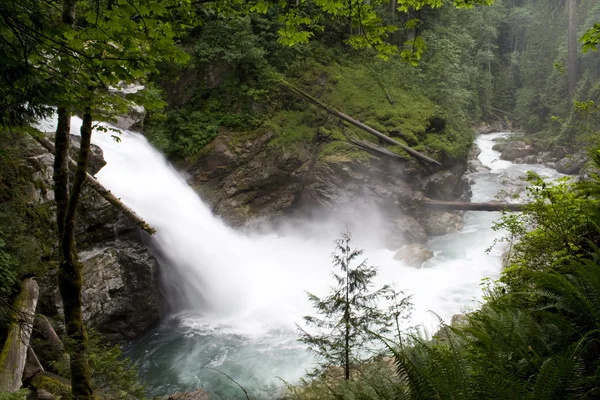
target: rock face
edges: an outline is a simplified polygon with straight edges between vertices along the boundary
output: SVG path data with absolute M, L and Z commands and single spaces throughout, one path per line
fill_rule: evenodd
M 145 331 L 159 319 L 162 307 L 157 281 L 158 263 L 150 251 L 139 242 L 142 237 L 137 228 L 123 216 L 121 212 L 87 186 L 83 190 L 77 217 L 76 236 L 81 260 L 84 265 L 84 284 L 82 296 L 84 304 L 84 317 L 89 326 L 106 335 L 110 340 L 115 342 L 133 339 Z M 54 230 L 54 212 L 52 184 L 53 156 L 32 139 L 24 140 L 23 159 L 24 169 L 28 172 L 32 185 L 29 203 L 47 206 L 49 214 L 43 226 L 32 228 L 44 231 L 51 248 L 48 253 L 56 252 L 56 241 Z M 52 269 L 46 276 L 39 277 L 41 289 L 38 311 L 51 317 L 60 317 L 61 304 L 56 285 L 56 269 Z M 101 149 L 93 145 L 89 173 L 96 173 L 105 164 Z M 73 140 L 73 153 L 77 151 L 78 140 Z M 50 253 L 47 258 L 53 259 Z M 39 218 L 36 223 L 41 223 Z
M 383 239 L 389 248 L 396 249 L 407 243 L 424 243 L 427 239 L 427 235 L 419 220 L 422 216 L 416 213 L 414 199 L 418 193 L 423 192 L 431 198 L 445 200 L 468 199 L 470 195 L 469 183 L 463 176 L 467 165 L 461 165 L 426 175 L 423 168 L 417 168 L 414 161 L 399 162 L 391 159 L 379 159 L 364 153 L 364 157 L 350 157 L 346 154 L 329 154 L 322 151 L 327 142 L 322 140 L 316 128 L 314 140 L 301 146 L 297 144 L 289 148 L 272 144 L 274 134 L 267 130 L 248 136 L 223 133 L 205 149 L 204 155 L 192 162 L 178 165 L 188 173 L 188 182 L 212 208 L 215 213 L 232 225 L 237 226 L 258 221 L 276 224 L 279 216 L 304 217 L 317 214 L 323 210 L 334 210 L 344 221 L 344 213 L 356 221 L 356 215 L 364 215 L 363 222 L 368 223 L 378 220 L 378 230 L 388 232 Z
M 102 332 L 110 341 L 129 340 L 136 338 L 158 322 L 161 310 L 161 298 L 157 290 L 158 284 L 157 280 L 159 267 L 157 261 L 142 245 L 130 240 L 125 240 L 114 242 L 106 242 L 95 248 L 80 253 L 80 258 L 84 266 L 83 271 L 83 284 L 82 297 L 84 305 L 83 313 L 86 323 Z

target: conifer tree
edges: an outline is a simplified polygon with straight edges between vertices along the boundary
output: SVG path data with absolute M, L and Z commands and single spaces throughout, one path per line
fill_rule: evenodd
M 351 234 L 347 232 L 335 242 L 336 246 L 333 255 L 333 276 L 335 283 L 327 296 L 321 298 L 314 294 L 308 293 L 309 300 L 319 316 L 308 316 L 304 317 L 308 330 L 300 328 L 300 340 L 308 345 L 310 350 L 316 353 L 320 360 L 318 372 L 330 366 L 343 366 L 345 380 L 349 380 L 352 362 L 365 357 L 369 352 L 369 346 L 375 338 L 372 332 L 383 333 L 387 330 L 388 323 L 385 314 L 379 306 L 379 302 L 391 291 L 387 285 L 372 291 L 373 281 L 377 274 L 377 268 L 367 265 L 367 260 L 358 261 L 363 251 L 350 248 Z

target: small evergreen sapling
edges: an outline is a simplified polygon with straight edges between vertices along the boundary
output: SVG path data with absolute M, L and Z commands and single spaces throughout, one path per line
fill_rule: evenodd
M 318 316 L 304 316 L 308 330 L 300 328 L 300 341 L 304 342 L 319 357 L 319 365 L 315 372 L 319 373 L 330 367 L 343 366 L 345 380 L 349 380 L 351 367 L 354 362 L 364 361 L 377 338 L 373 333 L 382 334 L 387 332 L 389 324 L 386 314 L 379 306 L 379 302 L 390 293 L 390 288 L 385 286 L 373 291 L 373 280 L 377 274 L 376 268 L 368 265 L 366 259 L 359 263 L 358 259 L 362 254 L 362 250 L 354 250 L 350 248 L 351 234 L 347 231 L 336 242 L 335 252 L 333 254 L 333 275 L 335 283 L 326 297 L 322 298 L 308 292 L 308 297 Z

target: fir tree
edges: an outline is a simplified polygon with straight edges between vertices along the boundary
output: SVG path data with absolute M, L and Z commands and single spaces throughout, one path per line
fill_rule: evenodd
M 347 231 L 336 242 L 335 251 L 332 256 L 334 269 L 332 273 L 335 283 L 326 297 L 322 298 L 308 292 L 309 300 L 319 316 L 304 316 L 308 331 L 300 328 L 300 340 L 308 345 L 310 349 L 320 358 L 318 372 L 332 366 L 343 366 L 345 380 L 349 380 L 352 363 L 369 355 L 370 345 L 376 338 L 373 332 L 385 333 L 389 324 L 384 312 L 379 308 L 379 301 L 390 293 L 390 288 L 385 286 L 373 291 L 373 281 L 377 274 L 377 268 L 367 265 L 367 260 L 358 263 L 358 259 L 362 254 L 362 250 L 350 249 L 351 234 Z

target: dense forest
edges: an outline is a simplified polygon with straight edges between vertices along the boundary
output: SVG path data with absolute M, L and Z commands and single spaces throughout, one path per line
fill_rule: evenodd
M 539 153 L 560 149 L 562 159 L 590 159 L 578 179 L 563 179 L 551 184 L 534 174 L 527 175 L 527 206 L 522 213 L 504 213 L 493 229 L 506 230 L 511 247 L 500 279 L 485 286 L 485 303 L 455 324 L 442 323 L 434 335 L 413 329 L 386 335 L 401 315 L 366 307 L 374 298 L 366 294 L 373 270 L 350 267 L 360 252 L 349 253 L 349 235 L 337 244 L 345 258 L 333 258 L 344 274 L 335 276 L 341 288 L 352 286 L 368 315 L 351 317 L 349 297 L 311 298 L 317 310 L 333 318 L 330 327 L 346 326 L 346 341 L 301 334 L 301 339 L 326 360 L 302 382 L 290 382 L 284 399 L 551 399 L 600 397 L 600 204 L 600 54 L 600 3 L 594 0 L 420 0 L 174 1 L 120 0 L 0 1 L 0 339 L 5 343 L 0 358 L 0 399 L 41 398 L 95 398 L 118 399 L 147 398 L 134 366 L 113 344 L 122 342 L 85 329 L 81 249 L 116 234 L 117 228 L 106 229 L 109 211 L 94 214 L 92 204 L 107 201 L 135 222 L 122 232 L 155 231 L 91 176 L 97 171 L 91 137 L 102 132 L 119 139 L 119 129 L 95 124 L 133 120 L 124 128 L 139 131 L 178 168 L 201 176 L 211 155 L 222 147 L 237 149 L 230 163 L 246 163 L 243 143 L 260 143 L 266 159 L 310 164 L 316 172 L 337 163 L 355 162 L 364 165 L 373 162 L 365 147 L 399 160 L 414 180 L 458 166 L 465 170 L 476 132 L 508 131 Z M 252 217 L 287 212 L 300 201 L 273 199 L 238 178 L 234 201 L 212 207 L 233 225 L 242 225 Z M 44 156 L 31 148 L 37 141 L 55 154 L 47 170 L 32 181 L 22 159 L 34 157 L 41 164 Z M 355 125 L 344 125 L 325 108 L 340 110 L 397 142 L 400 147 L 373 137 Z M 49 323 L 37 302 L 37 282 L 55 290 L 46 296 L 59 310 Z M 52 114 L 57 118 L 56 132 L 49 138 L 35 128 L 36 122 Z M 192 179 L 191 185 L 203 196 L 221 200 L 220 194 Z M 71 138 L 71 116 L 81 117 L 80 139 Z M 397 300 L 399 294 L 384 288 L 379 294 Z M 358 343 L 379 343 L 365 352 Z M 315 98 L 326 107 L 317 108 L 306 98 Z M 49 201 L 32 200 L 33 191 Z M 268 181 L 268 189 L 284 183 Z M 395 304 L 408 308 L 408 299 Z

